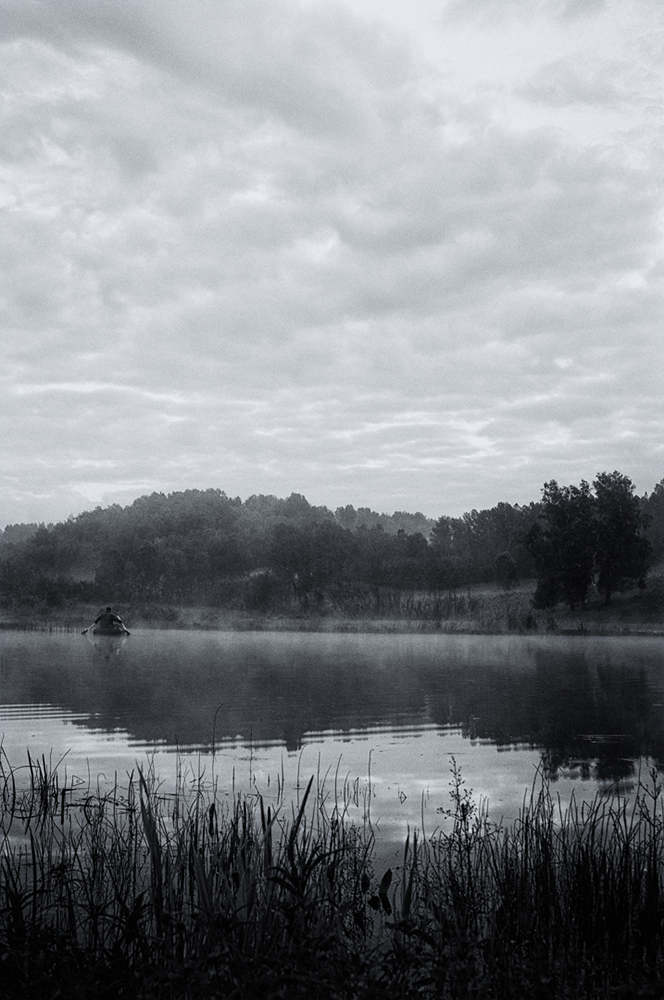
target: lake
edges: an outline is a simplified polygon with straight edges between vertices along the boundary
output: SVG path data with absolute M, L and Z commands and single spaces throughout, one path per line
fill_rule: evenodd
M 585 799 L 614 784 L 627 795 L 647 769 L 664 765 L 662 713 L 664 686 L 661 639 L 648 637 L 566 637 L 328 634 L 269 632 L 143 631 L 124 639 L 94 639 L 73 634 L 5 632 L 1 633 L 0 718 L 4 751 L 14 768 L 22 768 L 29 753 L 59 762 L 71 787 L 104 786 L 149 763 L 166 788 L 172 787 L 177 772 L 216 783 L 222 794 L 259 791 L 270 799 L 281 793 L 296 800 L 312 773 L 331 796 L 345 792 L 353 816 L 369 816 L 384 845 L 402 842 L 410 826 L 431 833 L 446 822 L 453 757 L 475 799 L 486 798 L 491 818 L 513 820 L 540 767 L 566 802 L 572 794 Z

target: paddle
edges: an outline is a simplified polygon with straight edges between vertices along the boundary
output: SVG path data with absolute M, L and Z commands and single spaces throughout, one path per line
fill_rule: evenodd
M 95 623 L 92 624 L 92 625 L 83 630 L 82 630 L 81 634 L 85 635 L 92 627 L 93 629 Z M 124 632 L 127 636 L 131 635 L 131 633 L 123 624 L 123 628 Z

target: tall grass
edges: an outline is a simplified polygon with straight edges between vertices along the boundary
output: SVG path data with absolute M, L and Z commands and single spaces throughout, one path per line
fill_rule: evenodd
M 214 997 L 299 1000 L 394 998 L 658 997 L 662 994 L 664 957 L 664 820 L 661 788 L 654 773 L 631 801 L 604 795 L 563 810 L 541 775 L 511 826 L 494 825 L 466 791 L 455 764 L 451 784 L 452 801 L 444 831 L 428 839 L 409 833 L 399 867 L 378 872 L 371 823 L 350 824 L 345 801 L 312 777 L 297 805 L 266 805 L 261 796 L 226 797 L 204 776 L 181 771 L 175 793 L 166 794 L 151 769 L 137 771 L 107 793 L 91 788 L 75 797 L 61 767 L 29 758 L 24 773 L 3 757 L 0 768 L 2 784 L 2 877 L 0 915 L 1 996 L 18 998 L 95 997 L 170 998 Z

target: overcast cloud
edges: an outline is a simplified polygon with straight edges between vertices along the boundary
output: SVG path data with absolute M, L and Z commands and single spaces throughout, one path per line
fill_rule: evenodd
M 423 511 L 432 516 L 538 498 L 545 479 L 573 482 L 618 468 L 646 491 L 662 476 L 661 62 L 664 9 L 657 0 L 351 0 L 345 3 L 286 0 L 11 0 L 1 3 L 3 99 L 3 522 L 55 520 L 99 504 L 126 503 L 145 492 L 218 487 L 232 495 L 304 493 L 312 503 Z

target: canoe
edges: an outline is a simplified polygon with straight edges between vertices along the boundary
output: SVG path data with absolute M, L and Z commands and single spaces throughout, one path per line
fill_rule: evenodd
M 127 634 L 125 628 L 104 626 L 97 626 L 92 631 L 93 636 L 122 636 Z

